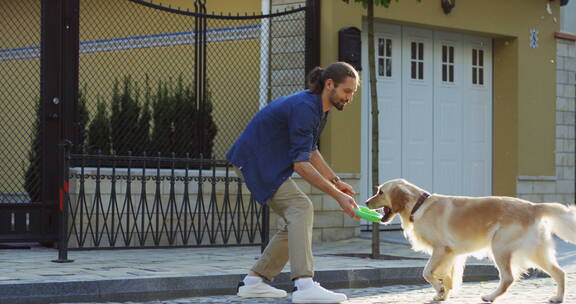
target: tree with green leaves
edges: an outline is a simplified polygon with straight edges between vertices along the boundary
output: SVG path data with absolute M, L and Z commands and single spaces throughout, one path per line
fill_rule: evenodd
M 171 88 L 166 82 L 159 81 L 154 99 L 152 103 L 152 116 L 153 126 L 151 136 L 152 148 L 155 152 L 159 152 L 165 156 L 170 154 L 172 146 L 172 135 L 174 127 L 172 123 L 174 110 L 173 107 Z
M 130 76 L 126 76 L 123 80 L 122 92 L 120 92 L 118 81 L 115 81 L 114 86 L 111 107 L 111 114 L 110 118 L 111 130 L 111 136 L 112 148 L 117 155 L 127 155 L 134 147 L 134 143 L 127 140 L 137 133 L 138 125 L 138 119 L 140 114 L 139 95 L 139 91 L 138 86 L 133 83 Z
M 173 88 L 171 97 L 172 105 L 171 123 L 172 151 L 181 157 L 188 153 L 193 154 L 194 139 L 198 123 L 196 120 L 195 93 L 189 86 L 184 86 L 182 77 L 179 77 L 174 88 Z
M 152 116 L 151 109 L 152 95 L 148 75 L 146 75 L 145 82 L 144 101 L 141 107 L 136 129 L 134 137 L 135 141 L 132 151 L 134 155 L 142 155 L 143 152 L 150 151 L 150 132 Z
M 87 107 L 87 102 L 85 93 L 83 93 L 87 91 L 85 84 L 84 87 L 78 91 L 78 105 L 77 109 L 78 113 L 76 130 L 78 135 L 78 143 L 75 143 L 75 146 L 81 149 L 86 144 L 87 140 L 87 130 L 86 126 L 88 125 L 89 121 L 89 113 Z
M 213 141 L 217 131 L 216 125 L 212 116 L 212 105 L 209 93 L 201 106 L 197 105 L 196 98 L 196 93 L 191 85 L 185 85 L 182 77 L 179 77 L 175 85 L 171 83 L 159 83 L 155 99 L 152 103 L 152 116 L 153 124 L 151 140 L 156 150 L 163 155 L 168 156 L 173 152 L 179 157 L 184 157 L 187 153 L 193 158 L 199 158 L 202 153 L 203 158 L 208 158 L 212 157 Z
M 97 102 L 97 106 L 96 113 L 90 124 L 88 128 L 88 144 L 89 152 L 100 152 L 100 151 L 104 154 L 110 153 L 111 149 L 111 136 L 110 123 L 107 112 L 107 106 L 105 101 L 103 101 L 98 95 Z
M 201 153 L 204 158 L 212 158 L 214 139 L 216 135 L 217 131 L 217 127 L 214 121 L 213 116 L 213 106 L 211 100 L 212 98 L 209 90 L 207 90 L 206 98 L 203 105 L 198 112 L 198 118 L 195 120 L 199 122 L 202 129 L 198 129 L 204 134 L 197 140 L 202 144 L 197 148 L 201 149 L 197 155 L 198 158 Z

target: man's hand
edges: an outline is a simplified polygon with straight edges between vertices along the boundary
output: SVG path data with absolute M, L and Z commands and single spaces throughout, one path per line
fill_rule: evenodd
M 313 186 L 328 194 L 335 199 L 343 210 L 352 218 L 359 218 L 354 211 L 354 209 L 359 207 L 350 195 L 354 194 L 353 188 L 349 185 L 340 181 L 336 183 L 336 185 L 331 184 L 327 179 L 320 175 L 318 171 L 312 166 L 310 162 L 294 162 L 294 170 L 303 178 Z
M 356 194 L 353 189 L 350 185 L 342 181 L 339 181 L 333 185 L 339 190 L 351 196 Z
M 338 197 L 337 201 L 340 206 L 343 210 L 345 212 L 351 217 L 354 218 L 359 218 L 359 217 L 354 211 L 354 209 L 359 208 L 355 201 L 354 200 L 350 195 L 346 194 L 343 192 L 340 193 L 342 194 Z

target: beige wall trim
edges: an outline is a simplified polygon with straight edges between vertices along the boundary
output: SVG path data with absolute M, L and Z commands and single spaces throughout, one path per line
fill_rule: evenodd
M 554 176 L 518 176 L 518 181 L 556 181 L 558 177 Z
M 138 49 L 163 46 L 171 46 L 187 44 L 195 44 L 195 34 L 191 31 L 185 31 L 183 32 L 170 32 L 140 36 L 134 36 L 120 37 L 109 39 L 84 41 L 80 42 L 80 47 L 79 51 L 81 54 L 88 53 L 104 52 L 131 49 Z M 207 29 L 207 42 L 253 39 L 258 37 L 260 30 L 260 25 L 247 25 L 249 26 Z M 40 57 L 40 46 L 29 46 L 31 47 L 7 49 L 1 50 L 0 55 L 0 61 Z
M 574 34 L 565 33 L 561 32 L 555 32 L 554 35 L 555 38 L 567 40 L 574 41 L 576 41 L 576 35 Z

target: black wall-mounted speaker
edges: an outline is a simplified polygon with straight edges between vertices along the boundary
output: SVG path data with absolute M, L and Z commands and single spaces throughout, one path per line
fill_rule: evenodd
M 339 38 L 338 44 L 339 46 L 339 50 L 338 57 L 339 61 L 343 61 L 348 63 L 352 65 L 357 71 L 361 71 L 362 67 L 361 58 L 361 32 L 358 28 L 354 27 L 347 27 L 342 29 L 338 32 Z

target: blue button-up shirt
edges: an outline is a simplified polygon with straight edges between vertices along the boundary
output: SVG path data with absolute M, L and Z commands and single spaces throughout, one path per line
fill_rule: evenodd
M 283 182 L 294 173 L 293 162 L 310 161 L 310 152 L 317 149 L 319 136 L 326 122 L 328 112 L 323 112 L 321 96 L 307 91 L 302 91 L 297 93 L 277 99 L 265 107 L 256 114 L 226 155 L 227 160 L 241 170 L 244 176 L 245 182 L 255 199 L 262 205 L 270 199 Z

